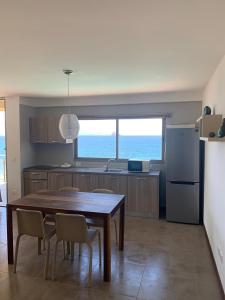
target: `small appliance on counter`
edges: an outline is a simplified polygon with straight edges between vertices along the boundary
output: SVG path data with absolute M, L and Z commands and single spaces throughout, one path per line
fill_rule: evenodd
M 149 171 L 149 169 L 150 161 L 146 160 L 145 161 L 135 160 L 128 160 L 128 172 L 144 172 L 148 173 Z

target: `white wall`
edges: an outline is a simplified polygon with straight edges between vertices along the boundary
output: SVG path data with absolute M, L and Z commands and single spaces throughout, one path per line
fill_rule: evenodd
M 212 143 L 206 143 L 205 164 L 205 182 L 204 215 L 204 222 L 211 246 L 214 256 L 224 289 L 225 291 L 225 142 L 214 142 Z M 205 90 L 203 105 L 209 105 L 210 107 L 215 109 L 215 113 L 222 114 L 225 118 L 225 56 L 211 78 Z
M 112 105 L 131 104 L 156 103 L 179 102 L 202 101 L 202 90 L 188 90 L 186 91 L 182 90 L 180 91 L 169 92 L 147 93 L 119 94 L 113 95 L 82 96 L 70 97 L 22 97 L 21 98 L 21 104 L 39 107 L 58 106 L 83 106 Z
M 7 173 L 8 201 L 10 202 L 20 197 L 21 195 L 21 167 L 20 144 L 20 116 L 19 112 L 20 98 L 18 97 L 6 97 L 5 101 L 6 107 L 6 137 Z

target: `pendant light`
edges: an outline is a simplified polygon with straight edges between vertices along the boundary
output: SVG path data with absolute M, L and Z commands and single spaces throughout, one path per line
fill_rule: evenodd
M 77 116 L 71 112 L 71 107 L 70 109 L 70 113 L 64 114 L 60 117 L 59 124 L 59 130 L 62 137 L 67 140 L 67 139 L 72 140 L 76 139 L 78 135 L 80 126 L 79 127 L 79 122 Z M 68 93 L 68 97 L 69 99 L 70 85 L 70 78 L 69 76 L 74 72 L 71 70 L 63 70 L 63 73 L 68 76 L 67 77 Z

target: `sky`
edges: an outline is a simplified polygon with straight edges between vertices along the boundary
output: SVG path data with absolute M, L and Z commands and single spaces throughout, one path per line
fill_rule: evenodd
M 4 111 L 0 111 L 0 136 L 5 136 L 5 112 Z
M 158 136 L 162 134 L 162 118 L 155 119 L 119 119 L 119 134 L 122 135 L 145 135 Z M 79 135 L 110 135 L 115 134 L 116 130 L 116 120 L 80 120 L 80 130 Z

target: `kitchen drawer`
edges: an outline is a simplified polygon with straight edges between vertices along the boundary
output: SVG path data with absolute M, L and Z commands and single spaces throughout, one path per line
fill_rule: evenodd
M 47 180 L 40 180 L 36 179 L 35 181 L 35 179 L 31 180 L 29 179 L 25 179 L 24 182 L 24 195 L 26 195 L 28 194 L 37 192 L 41 190 L 46 190 L 48 185 Z
M 46 179 L 48 178 L 47 173 L 46 171 L 26 171 L 28 172 L 24 172 L 24 179 L 30 179 L 39 180 Z

